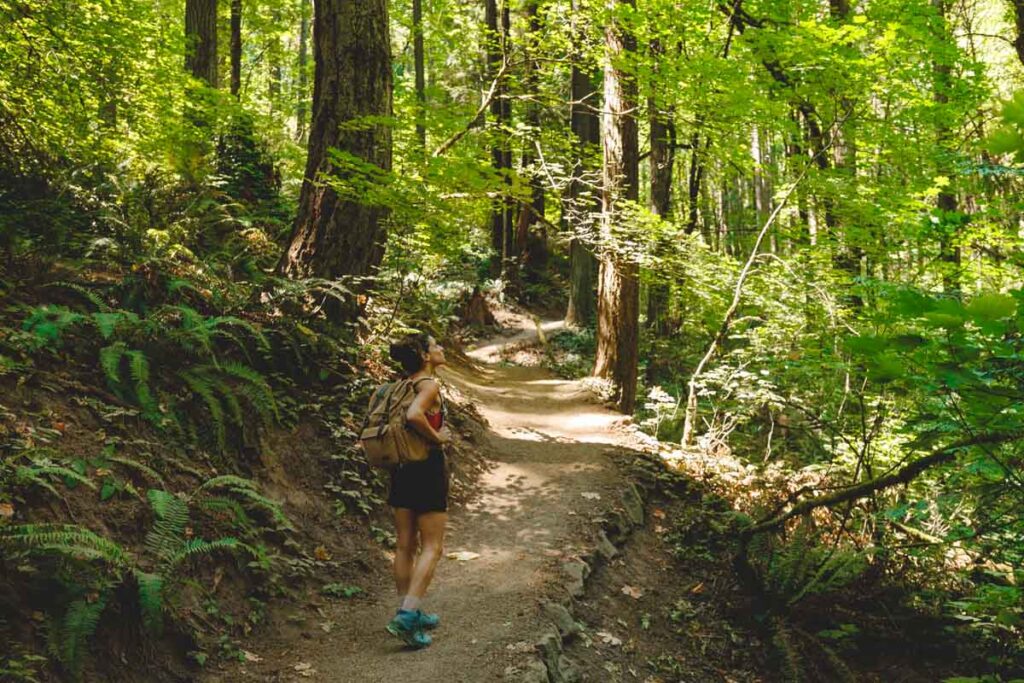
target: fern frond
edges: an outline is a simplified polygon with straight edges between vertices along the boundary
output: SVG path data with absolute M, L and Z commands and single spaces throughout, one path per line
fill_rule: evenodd
M 247 532 L 252 530 L 254 524 L 245 509 L 239 502 L 233 499 L 224 497 L 217 496 L 208 498 L 200 501 L 199 506 L 204 509 L 216 512 L 230 512 L 234 517 L 233 522 L 235 526 L 244 530 Z
M 141 350 L 131 350 L 125 354 L 129 359 L 129 370 L 134 383 L 134 391 L 139 404 L 145 416 L 152 418 L 158 414 L 158 409 L 149 386 L 149 361 Z
M 47 284 L 48 287 L 56 287 L 70 290 L 82 296 L 100 311 L 106 312 L 111 310 L 109 305 L 97 294 L 91 290 L 77 283 L 62 281 Z
M 214 490 L 225 490 L 240 498 L 246 503 L 263 510 L 269 514 L 276 522 L 289 529 L 293 528 L 291 521 L 284 513 L 279 503 L 263 495 L 254 481 L 233 475 L 221 475 L 207 481 L 197 489 L 196 493 Z
M 209 377 L 202 373 L 197 369 L 178 372 L 179 376 L 193 393 L 202 399 L 208 410 L 210 418 L 213 424 L 216 442 L 221 451 L 225 449 L 226 438 L 223 409 L 217 397 L 212 383 Z
M 104 457 L 111 462 L 119 464 L 125 467 L 139 472 L 149 479 L 163 485 L 163 481 L 161 475 L 149 466 L 127 457 L 118 455 L 108 455 Z
M 230 376 L 240 380 L 251 386 L 254 391 L 245 391 L 244 395 L 250 402 L 265 421 L 272 414 L 275 420 L 280 421 L 280 415 L 273 391 L 264 377 L 257 371 L 252 368 L 239 363 L 224 363 L 222 367 L 223 372 Z
M 164 579 L 161 575 L 139 571 L 133 573 L 136 580 L 140 607 L 143 623 L 151 633 L 157 635 L 162 631 L 163 597 Z
M 51 651 L 55 652 L 59 661 L 78 679 L 89 641 L 95 631 L 106 605 L 106 596 L 101 594 L 92 602 L 82 599 L 71 602 L 68 606 L 58 628 L 51 628 Z
M 99 312 L 92 314 L 91 320 L 105 340 L 109 340 L 115 333 L 120 325 L 127 323 L 137 324 L 139 320 L 138 316 L 134 313 L 129 311 L 117 311 L 111 312 Z
M 219 550 L 236 550 L 240 545 L 236 538 L 226 537 L 217 540 L 207 541 L 200 539 L 192 539 L 185 542 L 178 552 L 168 559 L 165 565 L 168 571 L 172 570 L 183 561 L 204 555 L 210 554 Z
M 121 384 L 121 360 L 128 350 L 127 345 L 123 342 L 116 342 L 100 350 L 100 363 L 110 388 L 116 392 L 120 392 Z
M 184 530 L 188 523 L 189 513 L 187 504 L 175 495 L 166 491 L 157 489 L 150 489 L 147 493 L 147 497 L 156 516 L 153 526 L 147 534 L 145 539 L 144 546 L 149 553 L 163 562 L 167 561 L 180 551 L 184 541 Z
M 269 341 L 261 330 L 250 322 L 233 316 L 220 316 L 218 317 L 208 318 L 204 324 L 216 334 L 224 335 L 228 332 L 222 328 L 230 326 L 238 327 L 249 333 L 254 339 L 261 350 L 268 351 L 270 347 Z
M 97 487 L 93 481 L 84 475 L 70 468 L 45 460 L 39 460 L 30 465 L 18 467 L 16 471 L 16 477 L 21 483 L 39 485 L 60 496 L 43 477 L 54 476 L 75 481 L 96 491 Z
M 0 528 L 0 547 L 7 547 L 35 554 L 54 554 L 76 559 L 99 559 L 116 566 L 126 566 L 131 560 L 129 553 L 118 544 L 97 534 L 82 526 L 71 524 L 43 523 L 45 524 L 25 524 Z

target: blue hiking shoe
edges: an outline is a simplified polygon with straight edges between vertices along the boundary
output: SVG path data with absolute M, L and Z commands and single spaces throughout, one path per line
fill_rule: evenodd
M 429 646 L 433 639 L 422 631 L 419 619 L 419 611 L 399 610 L 385 628 L 391 634 L 399 638 L 410 648 L 419 649 Z
M 418 617 L 420 627 L 424 629 L 434 629 L 439 625 L 440 619 L 439 615 L 432 613 L 426 613 L 420 610 L 416 610 Z

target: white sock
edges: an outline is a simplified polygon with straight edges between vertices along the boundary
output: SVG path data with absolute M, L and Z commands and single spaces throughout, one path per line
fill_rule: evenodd
M 402 604 L 400 609 L 410 611 L 415 611 L 420 606 L 421 598 L 410 595 L 406 595 L 403 599 Z

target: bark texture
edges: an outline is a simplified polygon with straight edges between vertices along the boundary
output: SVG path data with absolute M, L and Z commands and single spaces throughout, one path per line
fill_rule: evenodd
M 185 68 L 194 76 L 202 80 L 215 89 L 218 85 L 217 58 L 217 0 L 185 0 L 185 35 L 186 41 Z
M 942 115 L 936 117 L 936 134 L 939 155 L 938 172 L 949 180 L 937 196 L 939 240 L 939 258 L 943 265 L 943 291 L 956 294 L 960 291 L 961 248 L 958 243 L 960 218 L 958 212 L 958 199 L 952 184 L 956 174 L 953 164 L 954 153 L 949 126 Z M 952 77 L 952 65 L 940 55 L 933 63 L 934 87 L 933 100 L 939 107 L 948 104 Z M 948 0 L 931 0 L 937 14 L 937 29 L 940 39 L 947 42 L 953 40 L 947 22 Z
M 425 78 L 425 60 L 422 9 L 422 0 L 412 0 L 413 40 L 415 90 L 418 108 L 416 115 L 416 134 L 421 153 L 426 154 L 426 130 L 424 119 L 426 101 Z
M 595 192 L 589 192 L 584 180 L 587 169 L 584 160 L 588 149 L 600 144 L 600 120 L 596 113 L 598 103 L 595 80 L 582 66 L 582 50 L 578 49 L 574 53 L 570 79 L 570 127 L 574 137 L 574 157 L 572 177 L 563 207 L 563 221 L 573 233 L 570 243 L 570 275 L 568 305 L 565 319 L 566 325 L 582 327 L 593 321 L 596 313 L 596 284 L 597 262 L 593 252 L 593 220 L 600 210 L 600 200 Z M 578 22 L 579 0 L 573 0 L 572 15 L 574 34 L 577 38 L 577 48 L 582 48 L 585 32 Z
M 305 179 L 300 196 L 299 208 L 290 243 L 279 266 L 283 274 L 293 277 L 360 277 L 374 274 L 383 255 L 385 236 L 383 224 L 388 208 L 362 203 L 357 196 L 339 196 L 327 181 L 333 177 L 343 182 L 352 172 L 336 166 L 329 152 L 333 147 L 387 172 L 392 166 L 392 135 L 390 127 L 376 120 L 364 121 L 363 117 L 389 117 L 392 113 L 392 78 L 387 0 L 318 0 L 315 5 L 314 28 L 315 70 L 313 100 L 313 119 L 310 131 Z M 338 310 L 333 313 L 343 317 L 353 312 Z
M 1013 43 L 1020 61 L 1024 65 L 1024 0 L 1012 0 L 1016 32 Z
M 242 0 L 231 0 L 230 13 L 230 93 L 238 98 L 240 92 L 242 41 L 241 37 L 242 19 Z
M 300 0 L 300 24 L 298 66 L 298 92 L 296 110 L 296 140 L 304 142 L 308 123 L 308 50 L 310 26 L 310 0 Z
M 634 112 L 636 107 L 637 89 L 633 77 L 621 68 L 622 62 L 635 52 L 635 38 L 622 27 L 611 21 L 605 31 L 607 58 L 604 73 L 604 108 L 601 120 L 604 157 L 602 199 L 602 255 L 598 280 L 598 314 L 597 347 L 594 375 L 612 380 L 618 409 L 623 413 L 632 414 L 635 405 L 638 355 L 639 297 L 638 266 L 634 258 L 615 246 L 614 231 L 621 220 L 622 202 L 638 200 L 639 179 L 638 127 Z M 635 6 L 634 0 L 618 0 L 616 4 Z
M 495 94 L 490 103 L 490 111 L 494 124 L 492 154 L 493 169 L 505 179 L 506 185 L 511 185 L 512 152 L 509 143 L 507 128 L 511 119 L 511 103 L 508 97 L 507 80 L 503 68 L 510 26 L 510 15 L 507 1 L 499 8 L 497 0 L 485 0 L 486 46 L 486 56 L 489 76 L 496 81 Z M 514 203 L 507 194 L 495 199 L 490 226 L 493 252 L 496 260 L 496 273 L 508 280 L 512 280 L 515 245 Z
M 677 142 L 672 108 L 662 111 L 654 95 L 648 97 L 648 108 L 650 139 L 649 169 L 650 187 L 650 197 L 649 208 L 652 213 L 666 220 L 671 216 L 673 174 Z M 647 296 L 646 325 L 654 334 L 663 335 L 669 333 L 668 310 L 670 295 L 670 285 L 666 280 L 657 279 L 648 286 Z M 656 62 L 664 55 L 660 42 L 656 40 L 651 43 L 651 52 Z M 656 255 L 664 255 L 669 245 L 663 242 L 657 245 Z

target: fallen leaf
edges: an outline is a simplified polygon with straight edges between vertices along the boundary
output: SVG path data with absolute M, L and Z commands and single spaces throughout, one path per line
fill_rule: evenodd
M 654 531 L 659 534 L 663 534 L 668 530 L 664 527 L 656 524 L 654 527 Z
M 321 561 L 329 561 L 332 557 L 329 551 L 322 545 L 318 545 L 314 550 L 314 556 L 316 560 Z
M 326 633 L 331 633 L 336 623 L 332 621 L 325 621 L 319 624 L 320 629 Z
M 448 559 L 462 561 L 468 561 L 476 559 L 480 557 L 479 553 L 468 551 L 458 551 L 446 554 Z
M 317 674 L 316 670 L 310 664 L 305 662 L 301 662 L 296 664 L 293 668 L 300 676 L 307 677 L 311 677 Z
M 257 663 L 262 661 L 262 657 L 254 653 L 248 651 L 242 650 L 245 661 L 250 662 Z
M 691 589 L 690 592 L 694 594 L 698 594 L 702 592 L 704 588 L 704 583 L 700 582 Z
M 602 642 L 609 645 L 616 646 L 620 646 L 623 641 L 612 634 L 606 631 L 599 631 L 595 634 L 601 638 Z
M 4 502 L 5 503 L 0 503 L 0 517 L 7 519 L 13 518 L 14 514 L 14 509 L 13 504 Z
M 553 549 L 543 549 L 543 554 L 550 557 L 562 557 L 562 551 Z
M 660 508 L 656 508 L 652 511 L 652 515 L 656 518 L 660 519 L 664 519 L 666 515 L 664 511 Z
M 621 590 L 622 593 L 626 595 L 635 599 L 640 599 L 643 595 L 643 590 L 639 588 L 632 586 L 628 585 L 624 585 Z
M 596 492 L 592 492 L 586 491 L 588 492 L 581 492 L 582 497 L 588 500 L 600 500 L 601 498 L 600 494 Z
M 106 477 L 112 475 L 112 471 L 107 468 L 100 467 L 96 469 L 95 474 L 98 477 Z

